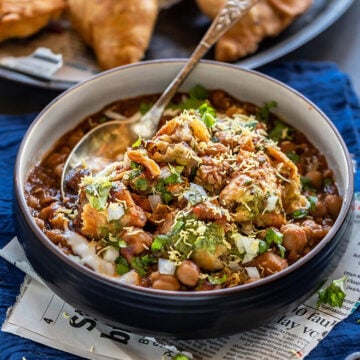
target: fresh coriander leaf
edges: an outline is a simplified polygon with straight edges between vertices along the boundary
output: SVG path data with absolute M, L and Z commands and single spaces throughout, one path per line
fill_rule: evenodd
M 140 257 L 133 257 L 131 260 L 131 264 L 132 268 L 136 270 L 137 273 L 141 276 L 145 276 L 147 272 L 147 270 L 142 262 Z
M 173 198 L 172 194 L 171 193 L 167 191 L 163 191 L 161 194 L 161 197 L 165 204 L 168 204 Z
M 203 100 L 207 99 L 208 97 L 208 93 L 206 89 L 202 86 L 201 85 L 197 85 L 195 86 L 189 90 L 189 96 L 192 98 Z
M 220 285 L 224 283 L 225 283 L 225 282 L 227 278 L 226 274 L 222 274 L 224 275 L 221 277 L 214 276 L 208 275 L 207 277 L 210 283 L 214 285 Z
M 119 256 L 115 261 L 116 268 L 116 272 L 120 275 L 122 275 L 128 272 L 129 270 L 129 266 L 125 258 L 121 256 Z
M 151 250 L 154 251 L 160 251 L 164 246 L 167 242 L 168 240 L 168 236 L 166 235 L 157 235 L 154 239 L 151 246 Z
M 313 191 L 315 190 L 311 181 L 308 177 L 302 176 L 300 176 L 300 181 L 303 189 L 307 191 Z
M 179 232 L 182 228 L 184 225 L 184 221 L 179 220 L 178 219 L 174 225 L 173 225 L 172 229 L 172 233 L 175 234 Z
M 274 242 L 276 244 L 282 244 L 283 238 L 283 234 L 280 232 L 271 227 L 269 228 L 268 228 L 266 232 L 265 239 L 268 245 L 270 245 Z
M 110 191 L 112 187 L 112 183 L 109 180 L 103 181 L 104 180 L 97 182 L 96 181 L 93 183 L 85 186 L 85 190 L 86 196 L 91 206 L 95 209 L 99 211 L 103 211 L 106 207 L 107 201 Z
M 274 126 L 268 135 L 270 139 L 274 140 L 275 141 L 283 140 L 287 139 L 291 139 L 291 129 L 284 123 L 282 121 L 276 120 Z
M 268 120 L 271 109 L 277 107 L 277 103 L 275 101 L 272 101 L 265 103 L 263 107 L 261 108 L 260 109 L 256 115 L 257 118 L 261 121 L 266 123 Z
M 341 307 L 346 296 L 345 289 L 345 284 L 347 279 L 346 275 L 340 279 L 334 280 L 330 283 L 330 285 L 325 288 L 320 289 L 317 293 L 318 295 L 317 308 L 322 304 L 327 304 L 333 307 Z
M 204 123 L 207 127 L 212 127 L 216 122 L 216 115 L 217 117 L 216 111 L 213 107 L 206 103 L 203 103 L 198 109 L 202 118 L 201 118 Z
M 259 240 L 259 253 L 262 254 L 266 252 L 269 248 L 269 247 L 268 243 L 262 240 Z
M 308 213 L 307 209 L 299 209 L 297 210 L 296 210 L 289 215 L 293 216 L 291 217 L 295 219 L 300 219 L 305 218 L 308 214 Z
M 132 148 L 136 148 L 140 146 L 142 142 L 142 139 L 140 135 L 137 140 L 132 144 Z
M 313 211 L 315 210 L 317 202 L 318 201 L 316 196 L 310 196 L 306 199 L 309 201 L 309 206 L 308 210 L 312 212 Z
M 277 246 L 279 250 L 281 258 L 284 258 L 286 253 L 286 249 L 283 245 L 279 244 L 277 244 Z
M 156 258 L 152 257 L 148 254 L 147 254 L 143 256 L 142 255 L 140 259 L 143 265 L 144 264 L 145 266 L 149 266 L 148 265 L 156 263 L 158 260 Z
M 147 190 L 148 186 L 148 181 L 144 178 L 137 178 L 134 182 L 134 187 L 136 190 L 143 191 Z

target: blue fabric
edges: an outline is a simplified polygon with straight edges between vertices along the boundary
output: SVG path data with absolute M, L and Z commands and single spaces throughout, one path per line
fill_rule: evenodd
M 360 108 L 359 101 L 353 91 L 348 77 L 344 74 L 332 63 L 300 62 L 281 63 L 263 67 L 261 71 L 289 85 L 305 95 L 323 110 L 334 123 L 343 136 L 350 151 L 358 162 L 358 173 L 355 177 L 355 190 L 360 192 Z M 20 116 L 0 116 L 0 249 L 16 234 L 12 222 L 12 189 L 13 168 L 16 154 L 20 142 L 29 125 L 35 117 L 34 113 Z M 330 333 L 306 359 L 313 360 L 343 360 L 348 355 L 360 350 L 360 324 L 356 322 L 360 317 L 359 309 L 337 326 Z M 17 360 L 24 357 L 28 360 L 55 359 L 75 360 L 79 357 L 64 353 L 7 333 L 0 332 L 0 360 Z M 14 304 L 24 274 L 0 258 L 0 324 L 4 321 L 7 308 Z

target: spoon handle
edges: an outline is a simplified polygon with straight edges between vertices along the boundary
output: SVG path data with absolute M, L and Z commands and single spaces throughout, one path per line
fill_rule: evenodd
M 199 61 L 222 35 L 236 23 L 240 18 L 244 16 L 251 7 L 260 0 L 227 0 L 223 8 L 221 9 L 209 28 L 185 65 L 173 80 L 150 110 L 145 115 L 142 120 L 152 127 L 151 131 L 156 130 L 160 118 L 167 105 L 175 94 L 179 87 L 187 77 L 192 70 Z

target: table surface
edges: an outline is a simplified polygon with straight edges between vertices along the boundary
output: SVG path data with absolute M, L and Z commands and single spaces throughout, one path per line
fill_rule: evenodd
M 334 61 L 342 71 L 348 74 L 358 95 L 360 94 L 360 23 L 358 20 L 360 13 L 360 0 L 355 0 L 347 12 L 328 29 L 311 41 L 298 49 L 279 59 L 273 62 L 288 60 L 296 60 L 296 59 L 316 61 Z M 60 93 L 58 91 L 48 90 L 18 83 L 4 79 L 0 79 L 0 113 L 7 114 L 34 112 L 39 111 L 54 98 Z

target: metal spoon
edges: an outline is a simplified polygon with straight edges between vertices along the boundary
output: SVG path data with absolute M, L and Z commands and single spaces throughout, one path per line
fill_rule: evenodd
M 259 0 L 227 0 L 224 6 L 220 11 L 185 65 L 169 85 L 149 111 L 136 122 L 128 122 L 121 120 L 113 120 L 98 126 L 84 136 L 80 141 L 73 149 L 64 165 L 61 181 L 61 189 L 62 197 L 65 198 L 65 179 L 70 170 L 79 165 L 79 161 L 87 163 L 87 167 L 91 169 L 90 160 L 98 156 L 101 151 L 101 157 L 113 160 L 115 157 L 114 151 L 110 152 L 103 148 L 106 144 L 107 150 L 117 148 L 116 153 L 125 152 L 126 148 L 140 135 L 144 138 L 149 138 L 155 133 L 162 115 L 165 109 L 180 86 L 200 60 L 223 34 L 233 26 L 239 19 L 245 15 L 252 6 L 256 4 Z M 123 127 L 126 125 L 131 136 L 124 137 L 123 131 L 119 131 L 119 127 Z M 121 141 L 117 135 L 116 134 L 120 135 Z

